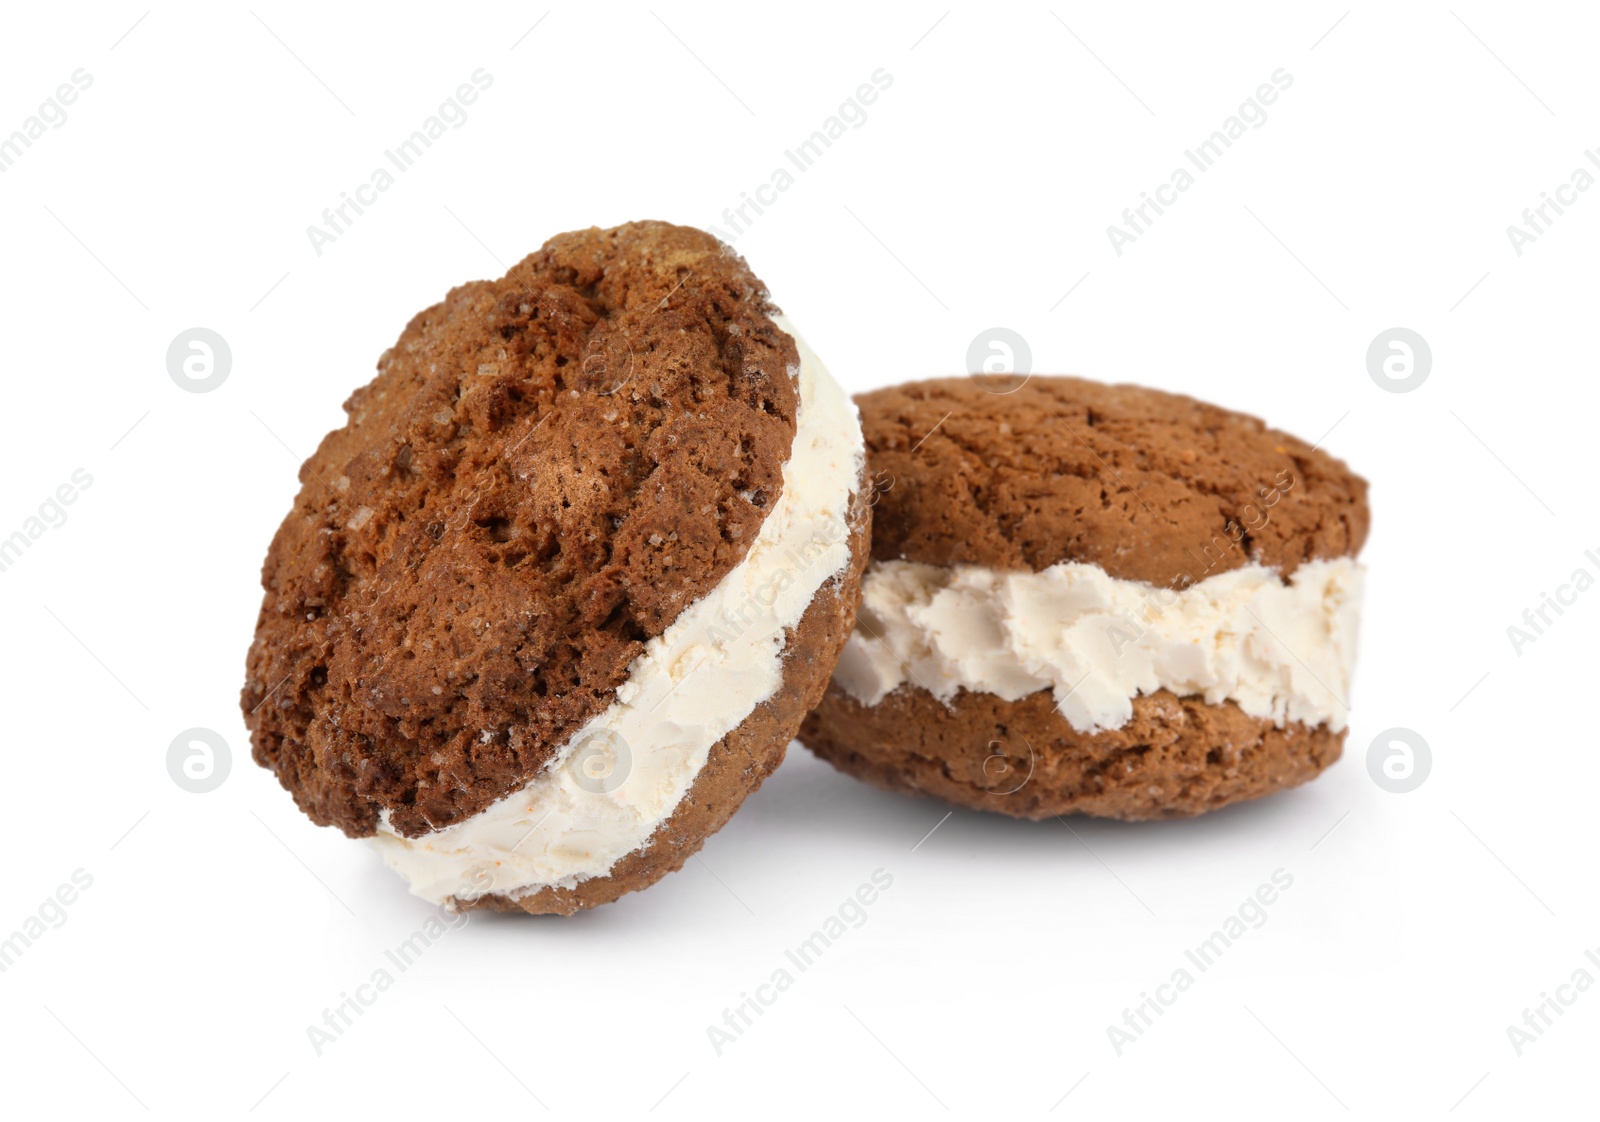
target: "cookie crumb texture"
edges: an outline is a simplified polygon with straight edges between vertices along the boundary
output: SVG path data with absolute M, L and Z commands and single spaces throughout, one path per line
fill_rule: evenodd
M 1003 394 L 972 378 L 939 379 L 882 389 L 858 396 L 872 477 L 879 492 L 873 543 L 873 559 L 1040 571 L 1065 560 L 1096 564 L 1113 577 L 1180 588 L 1255 560 L 1287 577 L 1305 560 L 1356 555 L 1368 533 L 1367 484 L 1337 459 L 1254 418 L 1179 395 L 1128 385 L 1106 385 L 1077 378 L 1037 376 Z
M 796 345 L 768 318 L 778 312 L 744 262 L 703 232 L 651 221 L 559 235 L 497 280 L 467 283 L 415 317 L 378 363 L 378 375 L 345 402 L 346 426 L 329 434 L 300 471 L 301 490 L 272 543 L 261 574 L 265 592 L 241 698 L 257 763 L 272 769 L 305 813 L 352 836 L 371 835 L 384 808 L 398 831 L 411 837 L 461 821 L 526 783 L 580 727 L 606 707 L 640 649 L 741 561 L 779 495 L 797 421 Z
M 920 687 L 904 686 L 869 708 L 832 685 L 820 706 L 808 716 L 799 737 L 811 751 L 848 774 L 888 790 L 931 795 L 957 805 L 1033 819 L 1076 813 L 1130 820 L 1187 818 L 1309 781 L 1339 758 L 1346 732 L 1250 717 L 1231 702 L 1210 706 L 1199 697 L 1178 697 L 1164 690 L 1133 699 L 1134 715 L 1121 729 L 1080 734 L 1056 711 L 1049 690 L 1010 703 L 994 695 L 962 691 L 947 706 Z

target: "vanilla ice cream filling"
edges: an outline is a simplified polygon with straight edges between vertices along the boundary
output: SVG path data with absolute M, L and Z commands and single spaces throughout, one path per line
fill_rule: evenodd
M 871 564 L 863 577 L 863 606 L 832 680 L 869 707 L 905 683 L 921 687 L 948 704 L 960 689 L 988 693 L 1013 701 L 1045 689 L 1053 690 L 1056 707 L 1075 729 L 1085 733 L 1119 728 L 1131 718 L 1133 698 L 1164 688 L 1180 696 L 1202 696 L 1209 705 L 1231 700 L 1249 716 L 1341 730 L 1347 724 L 1349 687 L 1357 643 L 1363 570 L 1351 557 L 1302 563 L 1287 580 L 1258 563 L 1215 575 L 1180 591 L 1113 577 L 1092 564 L 1061 563 L 1040 572 L 1000 572 L 978 567 L 943 567 L 900 561 Z
M 861 475 L 865 451 L 856 408 L 785 318 L 774 321 L 794 338 L 799 352 L 797 427 L 790 458 L 782 470 L 783 488 L 744 558 L 710 592 L 690 606 L 634 660 L 610 707 L 583 726 L 528 785 L 459 823 L 414 839 L 396 833 L 385 810 L 372 844 L 411 885 L 412 892 L 435 903 L 498 894 L 513 898 L 607 874 L 620 858 L 647 845 L 689 791 L 715 744 L 779 690 L 783 679 L 786 633 L 797 625 L 820 589 L 843 572 L 849 560 L 851 495 Z

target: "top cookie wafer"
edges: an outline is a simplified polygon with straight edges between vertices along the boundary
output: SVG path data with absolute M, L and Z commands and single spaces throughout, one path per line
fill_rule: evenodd
M 740 259 L 700 231 L 650 222 L 560 235 L 497 280 L 468 283 L 416 317 L 379 361 L 377 378 L 349 397 L 346 426 L 328 435 L 301 471 L 302 490 L 272 543 L 261 577 L 266 591 L 242 697 L 258 762 L 272 768 L 312 820 L 358 835 L 372 834 L 385 810 L 395 831 L 411 837 L 462 821 L 525 783 L 577 729 L 605 708 L 640 650 L 742 560 L 780 494 L 796 426 L 796 344 L 774 325 L 766 290 Z
M 1116 578 L 1178 588 L 1254 561 L 1288 576 L 1305 560 L 1356 555 L 1368 534 L 1366 483 L 1333 457 L 1252 417 L 1182 396 L 1134 386 L 1107 385 L 1070 377 L 1032 378 L 1011 392 L 998 392 L 974 378 L 937 379 L 872 391 L 859 397 L 874 479 L 879 479 L 872 558 L 1038 571 L 1067 560 L 1094 564 Z

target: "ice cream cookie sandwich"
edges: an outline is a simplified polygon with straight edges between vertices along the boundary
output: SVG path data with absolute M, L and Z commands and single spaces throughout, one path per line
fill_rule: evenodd
M 266 555 L 263 601 L 241 698 L 257 762 L 270 769 L 312 821 L 367 840 L 421 897 L 455 906 L 566 913 L 613 900 L 680 867 L 779 763 L 805 712 L 816 703 L 852 626 L 871 510 L 862 497 L 863 443 L 856 410 L 741 259 L 708 234 L 661 222 L 561 234 L 497 280 L 467 283 L 413 318 L 300 473 L 301 489 Z
M 1333 457 L 1250 417 L 1169 393 L 1062 377 L 1032 377 L 1019 386 L 976 379 L 935 380 L 879 390 L 859 397 L 876 496 L 872 548 L 858 621 L 823 700 L 803 725 L 801 741 L 841 770 L 885 788 L 933 795 L 959 805 L 1035 819 L 1074 812 L 1133 820 L 1193 815 L 1305 782 L 1338 759 L 1345 735 L 1363 575 L 1356 558 L 1369 529 L 1366 483 Z

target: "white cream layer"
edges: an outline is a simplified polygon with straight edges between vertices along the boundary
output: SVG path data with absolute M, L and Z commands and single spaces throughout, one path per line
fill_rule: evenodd
M 638 655 L 609 708 L 589 722 L 526 787 L 456 825 L 410 840 L 391 829 L 387 811 L 372 843 L 418 895 L 436 903 L 494 893 L 516 898 L 549 886 L 570 887 L 587 878 L 605 875 L 621 857 L 646 845 L 690 789 L 715 743 L 775 694 L 782 683 L 785 639 L 824 584 L 838 575 L 849 561 L 849 505 L 862 471 L 864 449 L 857 409 L 786 319 L 774 318 L 799 349 L 797 429 L 780 494 L 744 559 Z
M 978 567 L 946 568 L 900 561 L 870 564 L 864 576 L 861 615 L 833 676 L 835 682 L 863 704 L 873 705 L 908 680 L 947 702 L 961 689 L 991 693 L 1011 701 L 1050 688 L 1063 715 L 1080 733 L 1119 728 L 1132 717 L 1132 698 L 1164 688 L 1178 695 L 1201 695 L 1210 705 L 1231 699 L 1250 716 L 1343 729 L 1358 632 L 1363 568 L 1350 558 L 1303 563 L 1286 583 L 1275 571 L 1255 564 L 1213 576 L 1181 591 L 1111 577 L 1094 564 L 1062 563 L 1038 573 L 998 572 Z

